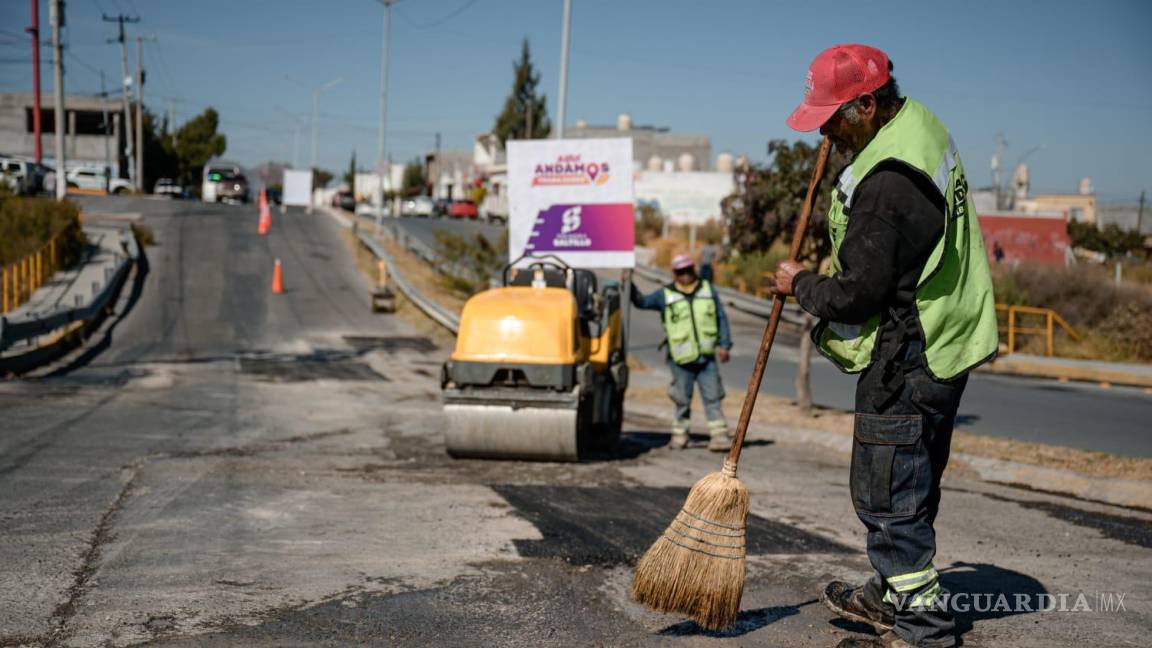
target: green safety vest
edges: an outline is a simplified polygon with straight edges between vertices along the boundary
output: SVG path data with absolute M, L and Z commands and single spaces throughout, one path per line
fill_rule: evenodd
M 663 321 L 671 358 L 678 364 L 690 363 L 701 357 L 714 355 L 719 335 L 718 318 L 712 288 L 709 281 L 700 280 L 697 288 L 692 294 L 687 295 L 671 287 L 664 287 L 664 302 Z
M 829 218 L 832 259 L 830 274 L 841 271 L 838 253 L 846 232 L 854 191 L 882 161 L 896 160 L 924 174 L 942 194 L 945 203 L 946 229 L 925 264 L 915 292 L 915 311 L 925 346 L 924 351 L 928 372 L 939 380 L 951 379 L 994 357 L 998 346 L 995 301 L 981 231 L 957 149 L 944 124 L 922 104 L 906 97 L 902 108 L 842 173 L 833 192 Z M 862 324 L 854 325 L 823 321 L 811 333 L 821 352 L 848 373 L 860 372 L 871 364 L 882 313 L 878 313 Z

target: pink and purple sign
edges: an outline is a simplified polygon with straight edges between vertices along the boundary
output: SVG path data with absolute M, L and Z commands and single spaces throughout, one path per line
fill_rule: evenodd
M 581 252 L 631 252 L 634 248 L 633 208 L 631 204 L 605 204 L 567 205 L 563 204 L 552 206 L 540 212 L 524 250 L 531 253 L 576 251 Z
M 515 263 L 526 264 L 532 261 L 522 255 L 543 254 L 554 255 L 573 267 L 592 268 L 631 268 L 635 264 L 634 241 L 632 142 L 627 138 L 608 139 L 542 140 L 512 140 L 508 141 L 509 258 Z

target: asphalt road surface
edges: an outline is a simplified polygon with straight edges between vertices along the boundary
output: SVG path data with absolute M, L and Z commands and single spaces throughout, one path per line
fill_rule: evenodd
M 970 380 L 961 405 L 959 427 L 972 432 L 1005 438 L 1092 450 L 1134 457 L 1152 457 L 1152 396 L 1139 389 L 1118 387 L 1105 390 L 1094 384 L 1060 383 L 1053 380 L 1004 376 L 976 372 Z M 728 393 L 745 391 L 766 320 L 729 309 L 735 345 L 731 361 L 722 372 Z M 820 405 L 849 410 L 853 407 L 855 376 L 845 374 L 816 353 L 811 369 L 813 400 Z M 793 398 L 799 334 L 784 328 L 767 365 L 761 391 Z M 634 353 L 649 365 L 663 365 L 665 353 L 657 348 L 664 337 L 657 313 L 640 311 L 631 317 L 631 342 Z M 433 246 L 436 228 L 460 231 L 470 237 L 479 232 L 491 237 L 503 235 L 503 228 L 482 223 L 448 220 L 407 218 L 398 221 L 408 232 Z M 655 290 L 657 285 L 637 279 L 637 286 L 644 290 Z
M 690 484 L 719 465 L 718 457 L 701 449 L 670 451 L 661 418 L 630 410 L 619 450 L 579 465 L 453 460 L 444 455 L 437 372 L 449 349 L 435 346 L 419 319 L 368 313 L 368 286 L 357 273 L 339 229 L 326 215 L 275 214 L 270 235 L 257 236 L 255 207 L 109 198 L 85 200 L 87 212 L 141 213 L 157 239 L 133 307 L 93 342 L 95 349 L 48 378 L 0 382 L 0 646 L 309 646 L 313 645 L 462 646 L 828 646 L 867 629 L 835 620 L 814 600 L 823 583 L 832 578 L 861 580 L 868 575 L 862 535 L 846 493 L 848 457 L 820 447 L 763 437 L 746 449 L 740 472 L 751 493 L 748 580 L 737 625 L 724 633 L 707 633 L 680 617 L 650 613 L 631 602 L 627 594 L 634 562 L 677 511 Z M 975 481 L 957 464 L 946 479 L 937 564 L 951 590 L 987 597 L 959 614 L 967 646 L 1146 646 L 1152 627 L 1152 514 Z M 1053 595 L 1057 611 L 992 609 L 993 598 L 1002 593 L 1035 609 Z M 285 294 L 268 294 L 275 258 L 284 264 Z M 1071 611 L 1083 593 L 1089 611 Z

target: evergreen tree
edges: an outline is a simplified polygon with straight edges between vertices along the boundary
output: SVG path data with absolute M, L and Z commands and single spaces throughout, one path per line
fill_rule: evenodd
M 509 139 L 540 139 L 547 138 L 551 131 L 551 124 L 547 114 L 546 95 L 536 93 L 541 76 L 535 69 L 531 59 L 528 39 L 524 38 L 520 59 L 514 62 L 514 83 L 510 94 L 507 98 L 503 109 L 496 119 L 493 131 L 503 144 Z
M 355 184 L 356 168 L 356 154 L 353 150 L 351 157 L 348 171 L 344 178 L 345 181 L 348 186 L 349 190 L 354 197 L 356 194 Z

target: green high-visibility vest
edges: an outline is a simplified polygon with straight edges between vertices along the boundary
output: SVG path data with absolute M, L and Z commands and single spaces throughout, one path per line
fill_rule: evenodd
M 703 356 L 714 356 L 719 336 L 719 326 L 715 302 L 710 282 L 701 279 L 694 293 L 686 294 L 667 286 L 663 288 L 665 305 L 662 316 L 670 354 L 674 363 L 683 364 L 692 362 Z
M 922 104 L 906 97 L 902 108 L 842 173 L 833 192 L 829 218 L 829 234 L 832 246 L 831 274 L 842 270 L 838 253 L 846 232 L 855 189 L 882 162 L 894 159 L 926 175 L 944 198 L 946 222 L 944 233 L 925 264 L 915 292 L 915 312 L 925 345 L 924 354 L 930 375 L 941 380 L 951 379 L 994 357 L 998 344 L 995 301 L 980 227 L 957 149 L 944 124 Z M 878 313 L 862 324 L 853 325 L 823 321 L 812 331 L 813 338 L 821 352 L 846 372 L 857 373 L 870 366 L 883 313 Z

